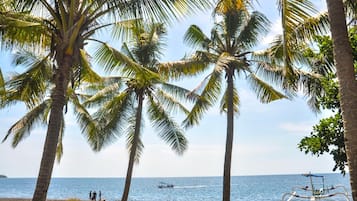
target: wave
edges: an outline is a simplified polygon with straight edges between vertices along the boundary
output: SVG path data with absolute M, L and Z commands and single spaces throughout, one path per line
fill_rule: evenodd
M 174 186 L 174 188 L 182 189 L 186 189 L 199 188 L 205 188 L 210 186 L 206 185 L 191 185 L 189 186 Z

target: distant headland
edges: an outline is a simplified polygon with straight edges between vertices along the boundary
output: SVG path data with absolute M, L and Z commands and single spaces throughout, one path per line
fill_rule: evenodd
M 0 178 L 6 178 L 8 177 L 4 175 L 0 175 Z

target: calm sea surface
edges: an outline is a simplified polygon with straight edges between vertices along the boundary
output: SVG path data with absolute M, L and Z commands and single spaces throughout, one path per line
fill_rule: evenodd
M 222 184 L 222 177 L 187 177 L 185 178 L 134 178 L 132 182 L 131 191 L 129 196 L 131 201 L 217 201 L 221 200 Z M 231 196 L 231 201 L 277 201 L 281 200 L 283 193 L 291 191 L 291 187 L 309 185 L 308 178 L 298 175 L 274 175 L 272 176 L 242 176 L 232 177 Z M 109 201 L 119 200 L 123 189 L 124 182 L 124 178 L 53 178 L 48 193 L 48 198 L 65 199 L 74 197 L 86 200 L 90 191 L 101 191 L 102 197 Z M 30 198 L 34 190 L 36 179 L 32 178 L 8 178 L 6 179 L 0 179 L 0 197 L 14 198 L 15 197 Z M 349 188 L 349 180 L 348 176 L 344 177 L 339 174 L 325 174 L 325 183 L 329 186 L 338 184 L 342 184 Z M 160 182 L 167 182 L 175 185 L 175 187 L 170 189 L 160 189 L 157 187 Z M 344 200 L 342 199 L 329 199 L 332 200 Z

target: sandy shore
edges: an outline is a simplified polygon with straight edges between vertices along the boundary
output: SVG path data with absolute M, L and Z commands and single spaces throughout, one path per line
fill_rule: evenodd
M 31 199 L 30 198 L 26 199 L 22 198 L 0 198 L 0 201 L 31 201 Z M 47 199 L 47 201 L 64 201 L 66 200 L 61 200 Z

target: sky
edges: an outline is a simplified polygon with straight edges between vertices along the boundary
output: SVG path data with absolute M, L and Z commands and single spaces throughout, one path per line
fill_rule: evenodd
M 268 104 L 261 104 L 247 85 L 243 82 L 238 82 L 238 89 L 241 99 L 241 112 L 234 120 L 235 126 L 232 165 L 232 175 L 298 174 L 308 172 L 324 173 L 331 172 L 334 164 L 332 156 L 323 156 L 319 158 L 310 155 L 306 155 L 297 148 L 298 141 L 310 133 L 313 125 L 317 124 L 319 119 L 331 113 L 327 111 L 317 114 L 313 113 L 308 106 L 304 97 L 298 97 L 293 100 L 281 100 Z M 189 142 L 188 150 L 181 156 L 177 155 L 163 142 L 159 138 L 148 122 L 143 130 L 143 142 L 145 146 L 140 162 L 134 168 L 133 177 L 172 177 L 195 176 L 221 176 L 223 172 L 223 165 L 226 129 L 226 117 L 218 111 L 217 106 L 208 111 L 198 126 L 188 130 L 186 136 Z M 125 138 L 120 138 L 99 152 L 93 152 L 90 148 L 76 123 L 76 118 L 72 115 L 71 110 L 66 114 L 66 129 L 64 139 L 64 153 L 61 163 L 56 163 L 53 172 L 53 177 L 124 177 L 127 169 L 128 155 L 125 144 Z M 46 131 L 45 127 L 38 127 L 32 131 L 30 136 L 23 141 L 14 149 L 11 146 L 10 140 L 0 144 L 0 174 L 4 174 L 10 177 L 37 177 Z M 206 11 L 179 22 L 168 28 L 167 46 L 163 60 L 178 60 L 191 50 L 183 44 L 183 36 L 190 24 L 197 24 L 208 34 L 213 22 L 210 15 L 211 11 Z M 258 48 L 266 47 L 276 34 L 281 33 L 281 26 L 276 4 L 274 0 L 261 0 L 255 8 L 266 14 L 272 23 L 271 30 L 269 34 L 261 38 Z M 0 110 L 0 139 L 4 137 L 9 127 L 27 112 L 22 105 L 17 105 Z M 1 66 L 4 74 L 9 75 L 10 72 L 20 70 L 11 66 L 11 53 L 2 51 L 1 56 Z M 193 88 L 198 80 L 185 80 L 180 84 Z M 314 2 L 320 10 L 325 10 L 324 0 L 315 0 Z M 180 120 L 179 114 L 176 120 Z

